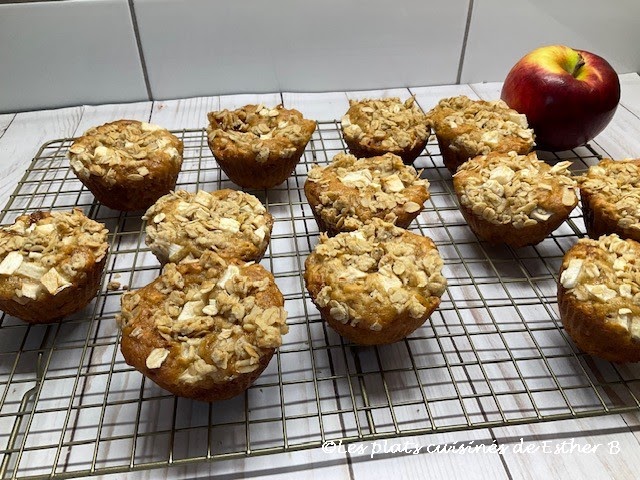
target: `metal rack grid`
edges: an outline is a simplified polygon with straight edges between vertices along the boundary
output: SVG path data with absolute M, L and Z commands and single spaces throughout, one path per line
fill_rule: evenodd
M 637 411 L 640 407 L 640 371 L 633 366 L 618 366 L 581 354 L 566 336 L 558 317 L 555 298 L 557 274 L 563 254 L 585 232 L 579 208 L 554 234 L 538 245 L 516 250 L 484 244 L 471 233 L 458 210 L 449 175 L 433 140 L 415 165 L 430 182 L 431 199 L 411 229 L 434 239 L 445 262 L 444 274 L 450 282 L 440 307 L 422 327 L 404 341 L 381 347 L 359 347 L 349 344 L 325 325 L 308 297 L 301 274 L 305 258 L 317 242 L 318 230 L 302 189 L 312 163 L 325 163 L 345 147 L 337 122 L 324 122 L 320 124 L 295 172 L 283 186 L 266 191 L 253 191 L 276 218 L 271 243 L 262 264 L 273 273 L 284 295 L 290 331 L 269 367 L 245 394 L 224 402 L 208 404 L 173 397 L 125 364 L 119 350 L 119 333 L 114 321 L 122 291 L 110 291 L 106 285 L 113 280 L 129 288 L 140 288 L 158 275 L 159 265 L 144 244 L 144 226 L 139 213 L 116 212 L 99 205 L 69 170 L 65 156 L 72 139 L 54 140 L 42 146 L 0 216 L 1 224 L 11 223 L 18 215 L 39 209 L 69 209 L 76 206 L 109 227 L 110 252 L 101 292 L 89 306 L 61 322 L 48 325 L 29 325 L 6 315 L 0 319 L 0 478 L 61 478 L 128 471 L 313 448 L 328 440 L 349 442 Z M 203 129 L 174 132 L 185 142 L 184 165 L 176 187 L 189 190 L 236 188 L 219 169 L 208 148 Z M 564 154 L 578 171 L 597 161 L 601 155 L 589 145 Z M 549 162 L 561 158 L 549 153 Z

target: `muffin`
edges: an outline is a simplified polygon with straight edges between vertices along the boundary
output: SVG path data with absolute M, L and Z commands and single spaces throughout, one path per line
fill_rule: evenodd
M 453 177 L 453 185 L 460 204 L 460 209 L 470 228 L 479 238 L 493 244 L 505 244 L 514 248 L 537 244 L 564 222 L 578 203 L 576 191 L 577 183 L 568 171 L 571 162 L 560 162 L 553 167 L 538 159 L 535 151 L 524 156 L 511 152 L 506 154 L 494 152 L 487 155 L 474 158 L 461 166 Z
M 161 263 L 188 261 L 198 258 L 206 251 L 212 251 L 225 258 L 238 258 L 245 261 L 260 261 L 269 243 L 273 222 L 273 218 L 257 198 L 245 192 L 223 189 L 211 193 L 201 190 L 195 194 L 184 191 L 172 192 L 162 197 L 148 209 L 143 218 L 147 221 L 145 242 Z
M 148 208 L 160 197 L 174 188 L 182 165 L 183 143 L 168 131 L 156 125 L 133 120 L 121 120 L 92 128 L 74 142 L 68 152 L 71 168 L 80 181 L 90 190 L 99 202 L 112 209 L 124 211 L 133 211 Z
M 526 154 L 530 152 L 534 144 L 533 130 L 529 129 L 526 117 L 510 108 L 501 100 L 494 101 L 472 100 L 465 96 L 442 99 L 427 115 L 436 136 L 444 164 L 452 174 L 465 162 L 471 158 L 493 152 L 505 153 L 513 151 L 519 154 Z
M 423 324 L 438 306 L 447 283 L 441 273 L 443 262 L 432 240 L 375 218 L 357 231 L 341 233 L 332 238 L 322 234 L 319 243 L 305 261 L 304 280 L 312 300 L 319 310 L 322 318 L 339 334 L 357 344 L 370 345 L 393 343 L 406 337 Z
M 343 136 L 350 152 L 357 157 L 374 157 L 389 153 L 400 156 L 404 163 L 411 164 L 420 154 L 426 146 L 430 133 L 425 114 L 417 106 L 413 96 L 404 102 L 396 97 L 391 98 L 379 99 L 350 100 L 350 107 L 341 120 Z
M 339 232 L 356 230 L 373 218 L 380 218 L 405 229 L 418 216 L 425 201 L 429 199 L 428 181 L 421 179 L 414 168 L 403 164 L 401 158 L 393 154 L 387 154 L 377 157 L 358 159 L 351 154 L 340 153 L 335 156 L 331 164 L 323 167 L 316 165 L 309 172 L 304 187 L 306 196 L 321 231 L 326 231 L 331 237 Z
M 122 330 L 121 350 L 126 362 L 157 384 L 175 395 L 208 402 L 231 398 L 245 391 L 259 376 L 266 367 L 288 330 L 283 298 L 271 274 L 258 264 L 243 262 L 237 259 L 226 260 L 212 252 L 205 252 L 198 260 L 180 264 L 168 263 L 157 279 L 141 289 L 124 293 L 122 297 L 122 309 L 117 321 Z
M 609 361 L 622 363 L 640 361 L 640 260 L 640 243 L 630 239 L 624 240 L 614 234 L 597 239 L 582 239 L 565 254 L 560 271 L 558 287 L 558 301 L 560 316 L 565 329 L 579 348 L 587 353 Z
M 640 159 L 630 159 L 617 161 L 610 159 L 602 159 L 597 166 L 590 167 L 587 172 L 580 180 L 580 189 L 584 219 L 587 232 L 590 237 L 596 239 L 603 235 L 615 233 L 624 238 L 629 238 L 640 242 Z
M 299 161 L 316 127 L 315 121 L 304 119 L 300 111 L 286 109 L 281 105 L 271 109 L 260 105 L 248 105 L 233 111 L 226 110 L 208 113 L 209 125 L 207 129 L 209 146 L 219 165 L 231 181 L 244 188 L 261 189 L 274 187 L 285 181 L 292 173 Z
M 85 307 L 95 296 L 99 288 L 108 250 L 107 237 L 108 232 L 104 225 L 88 218 L 78 208 L 68 212 L 37 212 L 18 217 L 13 225 L 0 228 L 0 309 L 9 314 L 31 323 L 46 323 L 60 319 Z

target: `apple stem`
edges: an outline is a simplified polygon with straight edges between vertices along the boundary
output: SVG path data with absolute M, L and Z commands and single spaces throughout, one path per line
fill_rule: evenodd
M 571 72 L 571 75 L 575 78 L 578 74 L 580 70 L 585 64 L 585 62 L 583 57 L 579 52 L 578 54 L 578 61 L 573 68 Z

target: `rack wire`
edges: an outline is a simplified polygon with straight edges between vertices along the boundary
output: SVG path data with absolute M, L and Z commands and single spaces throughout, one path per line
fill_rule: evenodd
M 0 478 L 64 478 L 129 471 L 314 448 L 330 440 L 344 443 L 618 413 L 640 410 L 640 372 L 636 366 L 619 366 L 583 355 L 568 338 L 559 321 L 556 302 L 557 274 L 564 252 L 585 234 L 580 209 L 541 244 L 516 250 L 491 246 L 478 240 L 462 218 L 436 143 L 431 141 L 415 165 L 430 182 L 431 199 L 411 229 L 434 239 L 445 262 L 444 274 L 450 283 L 439 308 L 421 328 L 402 342 L 380 347 L 360 347 L 349 344 L 324 324 L 305 291 L 301 273 L 305 260 L 320 236 L 302 187 L 312 164 L 326 163 L 345 147 L 337 122 L 321 122 L 294 174 L 282 186 L 266 191 L 253 191 L 275 218 L 272 240 L 262 264 L 273 273 L 285 299 L 290 331 L 268 368 L 245 394 L 224 402 L 208 404 L 174 397 L 125 364 L 119 350 L 119 333 L 114 319 L 119 310 L 122 289 L 113 290 L 113 281 L 135 290 L 157 277 L 160 266 L 144 244 L 144 223 L 139 212 L 117 212 L 100 205 L 71 173 L 65 156 L 73 139 L 54 140 L 42 146 L 0 216 L 0 224 L 11 224 L 18 215 L 36 210 L 82 208 L 87 215 L 106 224 L 109 230 L 110 251 L 100 293 L 88 307 L 60 322 L 48 325 L 30 325 L 6 315 L 0 319 Z M 218 167 L 209 150 L 203 129 L 173 132 L 185 142 L 184 161 L 177 188 L 189 190 L 235 188 Z M 547 154 L 546 161 L 572 160 L 574 170 L 583 170 L 599 160 L 601 152 L 589 145 L 561 155 Z

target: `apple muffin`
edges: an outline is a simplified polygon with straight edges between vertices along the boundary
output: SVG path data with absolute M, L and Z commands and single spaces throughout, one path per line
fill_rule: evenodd
M 209 125 L 207 129 L 209 146 L 220 167 L 233 182 L 244 188 L 261 189 L 274 187 L 284 182 L 291 174 L 300 160 L 306 146 L 316 128 L 316 122 L 304 118 L 299 111 L 292 109 L 285 109 L 281 104 L 274 108 L 268 108 L 262 105 L 248 105 L 233 111 L 226 110 L 208 113 Z
M 45 323 L 55 321 L 82 309 L 95 297 L 100 285 L 108 250 L 107 237 L 108 231 L 103 224 L 87 218 L 79 208 L 68 212 L 46 212 L 40 211 L 18 217 L 13 225 L 0 228 L 0 310 L 31 323 Z
M 592 238 L 596 239 L 603 235 L 615 233 L 624 238 L 630 238 L 640 242 L 640 159 L 630 159 L 617 161 L 607 158 L 601 160 L 597 165 L 590 167 L 585 175 L 579 179 L 583 213 L 587 234 Z
M 343 232 L 331 238 L 324 234 L 320 235 L 320 242 L 306 260 L 304 276 L 306 287 L 323 320 L 339 334 L 355 343 L 363 345 L 374 345 L 391 343 L 401 340 L 420 327 L 440 304 L 440 298 L 446 287 L 446 280 L 441 274 L 443 262 L 434 243 L 430 238 L 415 234 L 379 219 L 375 218 L 370 222 L 354 232 Z
M 558 301 L 560 316 L 565 329 L 575 343 L 582 351 L 609 361 L 622 363 L 640 361 L 640 260 L 640 243 L 630 239 L 622 239 L 615 234 L 601 236 L 599 239 L 581 239 L 565 254 L 560 271 L 558 287 Z
M 99 202 L 112 209 L 124 211 L 134 211 L 148 208 L 160 197 L 174 188 L 183 162 L 183 142 L 161 126 L 133 120 L 120 120 L 89 129 L 83 136 L 75 140 L 68 153 L 72 170 L 78 178 L 93 194 Z
M 577 183 L 568 170 L 571 162 L 561 162 L 552 166 L 538 159 L 535 152 L 525 155 L 518 155 L 514 152 L 504 153 L 493 152 L 487 155 L 477 157 L 463 164 L 453 178 L 453 186 L 459 201 L 461 212 L 473 232 L 481 239 L 494 244 L 505 244 L 515 248 L 537 244 L 564 222 L 578 203 Z
M 168 263 L 158 278 L 141 289 L 124 293 L 121 298 L 122 308 L 117 320 L 122 331 L 121 350 L 126 362 L 157 384 L 175 395 L 208 402 L 227 399 L 242 393 L 259 377 L 282 342 L 282 336 L 288 332 L 283 297 L 270 273 L 258 264 L 244 262 L 238 259 L 225 259 L 212 252 L 205 252 L 198 260 L 180 264 Z
M 212 251 L 225 258 L 238 258 L 245 261 L 260 261 L 269 243 L 273 223 L 273 219 L 259 200 L 254 196 L 245 192 L 223 189 L 211 193 L 201 190 L 194 194 L 186 191 L 172 192 L 162 197 L 146 211 L 143 219 L 147 221 L 145 242 L 161 263 L 188 261 L 198 258 L 206 251 Z
M 526 117 L 510 108 L 501 100 L 494 101 L 472 100 L 465 96 L 458 96 L 441 100 L 427 115 L 436 136 L 444 164 L 453 175 L 459 166 L 471 158 L 493 152 L 506 153 L 512 151 L 522 155 L 530 152 L 534 144 L 533 132 L 528 126 Z
M 350 107 L 341 120 L 343 136 L 351 154 L 357 157 L 375 157 L 390 153 L 400 156 L 405 164 L 412 164 L 424 149 L 430 135 L 430 129 L 427 125 L 427 118 L 417 105 L 413 96 L 403 102 L 396 97 L 381 99 L 349 100 Z
M 425 179 L 420 179 L 418 174 L 412 166 L 405 165 L 400 157 L 388 153 L 378 157 L 359 159 L 350 154 L 338 153 L 328 166 L 313 165 L 303 188 L 320 230 L 332 236 L 340 232 L 356 230 L 373 218 L 380 218 L 405 229 L 419 214 L 425 201 L 429 199 L 429 182 Z

